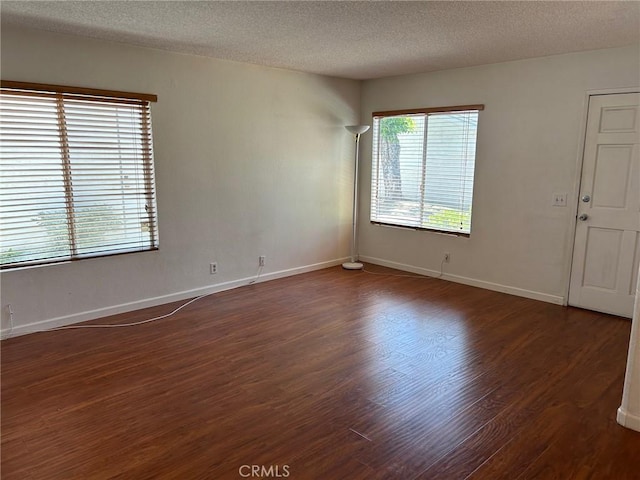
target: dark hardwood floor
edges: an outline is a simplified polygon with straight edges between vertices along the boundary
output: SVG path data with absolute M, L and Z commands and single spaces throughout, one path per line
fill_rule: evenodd
M 201 299 L 168 319 L 130 328 L 51 331 L 10 339 L 2 343 L 2 479 L 238 479 L 243 478 L 346 479 L 640 479 L 640 434 L 619 426 L 614 419 L 621 397 L 630 326 L 629 320 L 577 309 L 563 307 L 433 279 L 377 275 L 334 268 L 241 288 Z M 132 322 L 168 312 L 179 303 L 103 319 L 99 323 Z M 393 272 L 372 266 L 371 270 Z

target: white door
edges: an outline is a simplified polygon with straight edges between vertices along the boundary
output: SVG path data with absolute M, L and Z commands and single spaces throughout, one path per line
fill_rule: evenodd
M 589 103 L 577 223 L 570 285 L 569 304 L 575 306 L 627 317 L 632 316 L 640 253 L 640 94 L 636 93 L 591 96 Z

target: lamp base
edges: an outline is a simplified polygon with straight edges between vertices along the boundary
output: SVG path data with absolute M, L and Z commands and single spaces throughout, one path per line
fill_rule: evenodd
M 363 269 L 363 264 L 358 262 L 346 262 L 342 264 L 343 269 L 352 270 L 359 270 Z

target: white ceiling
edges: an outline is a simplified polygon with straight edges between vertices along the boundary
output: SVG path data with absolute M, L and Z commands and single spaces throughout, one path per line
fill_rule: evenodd
M 585 50 L 613 47 L 640 43 L 640 1 L 554 1 L 497 2 L 473 1 L 202 1 L 1 1 L 2 23 L 99 38 L 167 50 L 354 79 L 366 79 L 419 72 L 424 72 Z

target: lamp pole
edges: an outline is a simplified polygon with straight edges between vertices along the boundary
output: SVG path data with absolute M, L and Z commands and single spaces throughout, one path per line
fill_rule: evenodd
M 342 268 L 350 270 L 358 270 L 363 268 L 363 264 L 358 261 L 358 257 L 356 252 L 357 240 L 357 225 L 358 203 L 358 189 L 359 155 L 359 142 L 361 134 L 365 133 L 370 127 L 367 125 L 354 125 L 345 127 L 349 132 L 355 135 L 355 156 L 354 177 L 353 200 L 352 223 L 352 228 L 351 251 L 350 262 L 346 262 L 342 264 Z

